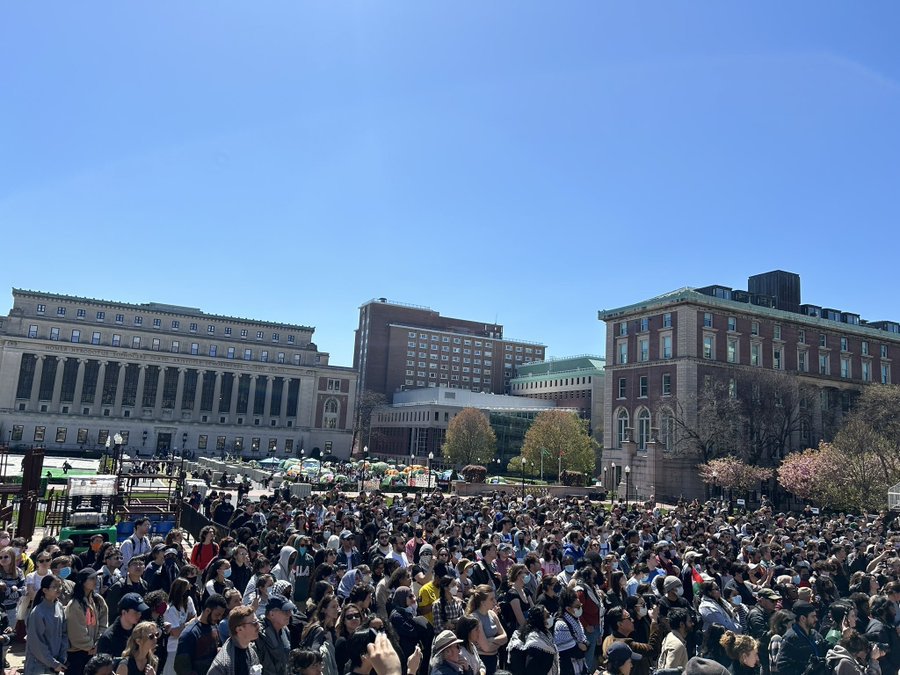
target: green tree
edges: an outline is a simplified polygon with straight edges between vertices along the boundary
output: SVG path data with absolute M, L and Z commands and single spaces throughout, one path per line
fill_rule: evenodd
M 468 407 L 459 412 L 449 423 L 445 440 L 442 449 L 442 455 L 448 461 L 458 467 L 473 464 L 487 465 L 496 453 L 496 437 L 485 414 L 475 408 Z
M 545 475 L 557 476 L 559 469 L 591 474 L 595 472 L 597 442 L 589 435 L 587 422 L 579 418 L 576 413 L 560 410 L 547 410 L 538 414 L 525 436 L 522 453 L 526 460 L 526 472 L 539 476 L 542 454 Z M 512 461 L 511 465 L 517 467 L 521 472 L 521 456 Z

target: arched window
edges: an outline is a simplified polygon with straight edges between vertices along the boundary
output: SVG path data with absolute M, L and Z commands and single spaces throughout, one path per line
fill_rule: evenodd
M 336 399 L 330 397 L 326 402 L 324 407 L 323 424 L 324 428 L 332 429 L 337 428 L 339 409 L 339 405 Z
M 629 425 L 629 416 L 627 410 L 622 409 L 617 413 L 616 424 L 616 429 L 617 447 L 621 448 L 623 443 L 627 440 L 627 432 Z
M 649 411 L 645 408 L 638 413 L 638 446 L 640 450 L 645 450 L 650 439 L 651 417 Z
M 671 410 L 667 408 L 663 408 L 660 412 L 658 425 L 659 431 L 659 441 L 661 446 L 666 450 L 672 450 L 675 442 L 675 420 Z

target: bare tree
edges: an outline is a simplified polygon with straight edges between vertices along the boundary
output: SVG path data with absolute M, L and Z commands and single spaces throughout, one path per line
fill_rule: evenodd
M 746 372 L 739 378 L 737 386 L 737 397 L 742 407 L 745 424 L 743 459 L 751 464 L 773 466 L 788 453 L 799 448 L 800 430 L 810 425 L 809 403 L 814 391 L 813 387 L 801 383 L 796 376 L 791 376 L 779 371 L 758 369 Z
M 709 378 L 699 390 L 686 401 L 674 400 L 672 420 L 675 426 L 675 442 L 673 446 L 674 452 L 694 455 L 701 463 L 706 463 L 715 458 L 730 455 L 740 456 L 744 447 L 743 430 L 745 426 L 744 411 L 738 399 L 733 396 L 725 382 Z

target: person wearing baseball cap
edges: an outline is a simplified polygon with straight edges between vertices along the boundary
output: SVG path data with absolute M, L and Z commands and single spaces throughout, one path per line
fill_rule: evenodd
M 634 662 L 642 660 L 642 656 L 632 650 L 625 642 L 618 641 L 611 644 L 606 653 L 606 660 L 607 662 L 606 671 L 612 675 L 630 675 Z
M 123 654 L 134 627 L 142 620 L 145 612 L 149 612 L 149 607 L 137 593 L 127 593 L 121 597 L 118 603 L 118 617 L 100 637 L 97 644 L 97 653 Z
M 789 675 L 810 672 L 808 668 L 813 662 L 821 662 L 824 670 L 824 661 L 827 650 L 827 644 L 822 637 L 815 629 L 817 619 L 815 606 L 806 602 L 797 602 L 791 607 L 796 618 L 794 625 L 785 633 L 776 663 L 777 671 Z
M 288 627 L 296 607 L 287 597 L 272 594 L 266 606 L 264 619 L 260 627 L 259 637 L 256 641 L 257 652 L 264 673 L 283 674 L 288 672 L 291 648 L 290 637 Z

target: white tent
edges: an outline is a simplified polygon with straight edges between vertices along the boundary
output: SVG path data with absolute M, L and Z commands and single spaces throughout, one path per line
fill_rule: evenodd
M 888 503 L 889 509 L 894 510 L 900 510 L 900 482 L 889 489 L 888 494 Z

